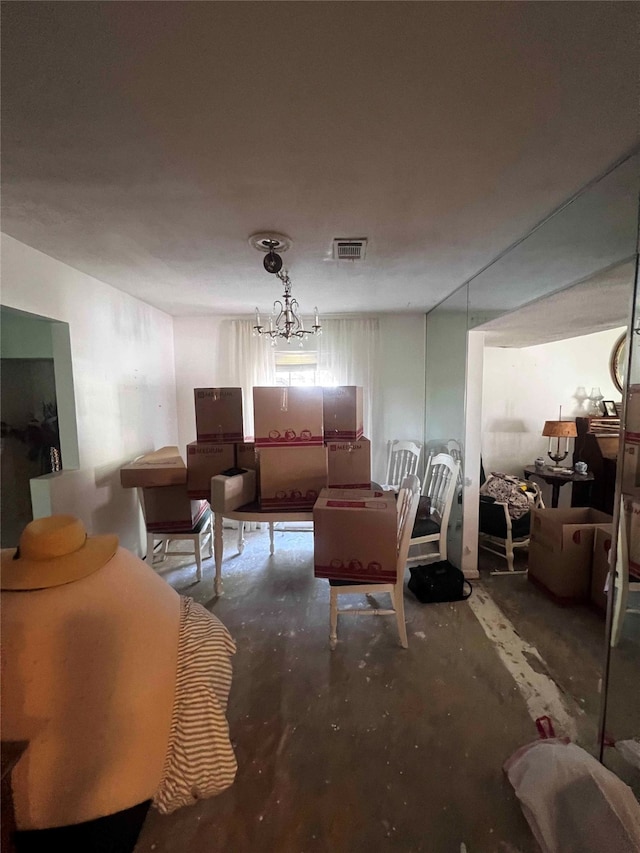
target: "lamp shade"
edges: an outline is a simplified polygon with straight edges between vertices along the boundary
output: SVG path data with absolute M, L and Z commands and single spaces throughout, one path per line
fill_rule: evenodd
M 562 437 L 569 438 L 577 436 L 577 432 L 575 422 L 569 421 L 546 421 L 544 426 L 542 435 L 549 437 Z

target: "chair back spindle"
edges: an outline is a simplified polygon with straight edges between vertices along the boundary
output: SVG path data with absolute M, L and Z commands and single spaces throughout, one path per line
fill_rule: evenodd
M 406 476 L 417 475 L 422 447 L 420 443 L 409 441 L 400 441 L 394 440 L 388 442 L 387 472 L 384 486 L 399 490 L 402 482 Z

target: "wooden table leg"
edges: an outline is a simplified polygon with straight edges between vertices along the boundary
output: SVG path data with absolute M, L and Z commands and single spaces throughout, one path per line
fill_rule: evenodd
M 223 516 L 219 513 L 215 513 L 214 530 L 214 544 L 215 572 L 214 591 L 217 596 L 222 595 L 222 571 L 223 549 Z
M 558 507 L 560 488 L 563 483 L 557 482 L 552 482 L 552 508 L 556 508 Z

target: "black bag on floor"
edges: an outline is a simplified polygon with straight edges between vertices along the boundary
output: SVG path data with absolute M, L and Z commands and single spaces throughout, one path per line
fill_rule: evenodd
M 407 586 L 422 603 L 431 603 L 464 600 L 471 595 L 472 587 L 469 581 L 465 579 L 462 571 L 446 561 L 440 561 L 429 565 L 410 567 L 411 577 Z M 465 593 L 465 584 L 469 587 L 469 591 Z

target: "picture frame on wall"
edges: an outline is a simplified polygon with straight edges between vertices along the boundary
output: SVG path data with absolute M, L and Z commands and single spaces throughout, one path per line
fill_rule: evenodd
M 624 373 L 626 357 L 626 338 L 627 334 L 626 331 L 616 340 L 611 353 L 609 366 L 611 376 L 615 386 L 619 392 L 623 392 L 624 378 Z
M 615 402 L 607 400 L 602 400 L 603 413 L 605 417 L 619 417 Z

